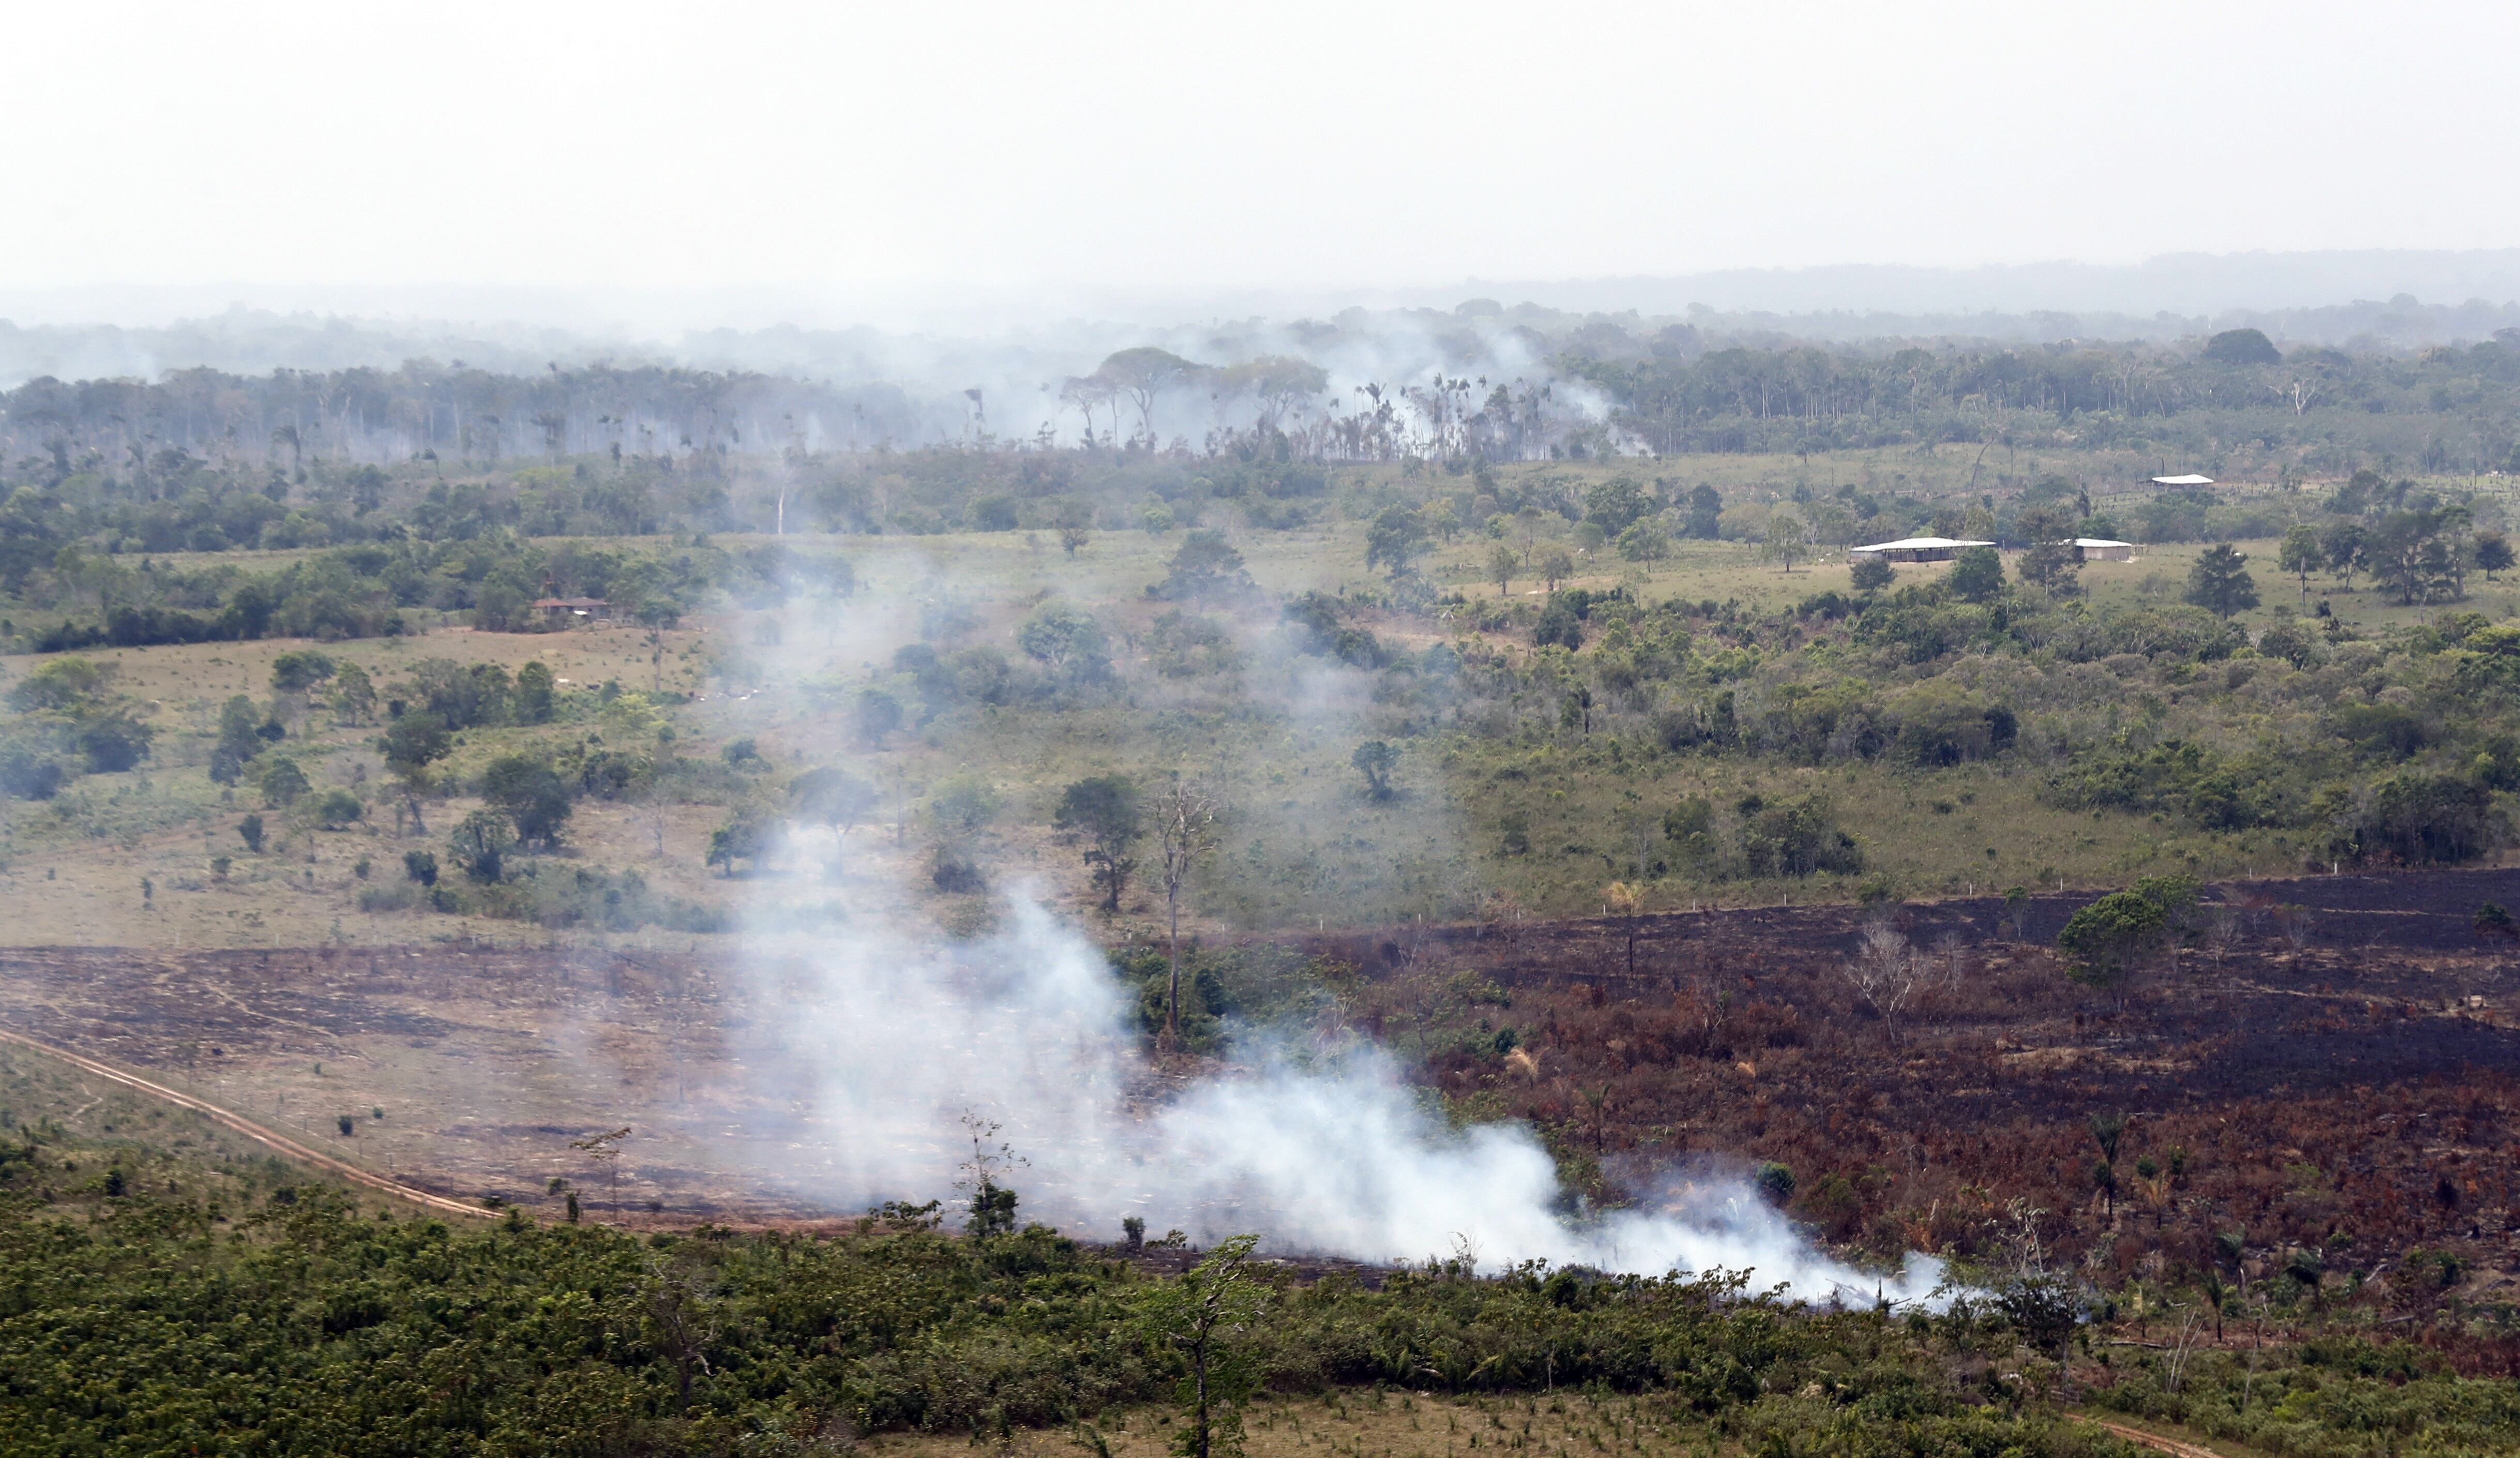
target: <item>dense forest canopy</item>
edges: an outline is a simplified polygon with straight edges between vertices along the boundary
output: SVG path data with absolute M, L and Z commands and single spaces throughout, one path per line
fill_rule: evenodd
M 2202 448 L 2257 440 L 2314 470 L 2349 469 L 2355 455 L 2386 452 L 2431 471 L 2485 472 L 2509 465 L 2520 374 L 2520 333 L 2410 351 L 2277 346 L 2252 327 L 2173 345 L 2074 341 L 2019 347 L 1953 339 L 1819 345 L 1622 317 L 1546 318 L 1547 329 L 1485 310 L 1462 319 L 1427 311 L 1403 333 L 1364 317 L 1124 348 L 1073 373 L 1028 358 L 1029 384 L 995 379 L 996 364 L 967 362 L 992 385 L 943 392 L 870 377 L 851 384 L 740 370 L 603 364 L 515 374 L 417 358 L 397 367 L 238 375 L 193 367 L 149 380 L 36 378 L 0 396 L 0 442 L 16 475 L 106 474 L 144 495 L 190 457 L 228 471 L 423 460 L 484 466 L 524 458 L 663 459 L 696 454 L 793 455 L 954 444 L 1000 452 L 1099 445 L 1199 456 L 1252 449 L 1333 462 L 1467 457 L 1500 462 L 1605 454 L 1816 451 L 1946 441 L 2028 441 L 2079 451 Z

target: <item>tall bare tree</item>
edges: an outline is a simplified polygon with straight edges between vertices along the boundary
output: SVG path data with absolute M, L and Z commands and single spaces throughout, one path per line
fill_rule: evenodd
M 1883 1020 L 1887 1039 L 1895 1045 L 1899 1039 L 1898 1018 L 1929 979 L 1933 959 L 1919 955 L 1886 919 L 1875 919 L 1865 927 L 1856 954 L 1840 967 L 1841 975 L 1858 996 Z
M 1179 937 L 1179 913 L 1182 890 L 1194 865 L 1214 844 L 1216 808 L 1212 800 L 1193 784 L 1176 777 L 1157 798 L 1154 808 L 1162 859 L 1162 873 L 1167 902 L 1169 962 L 1165 1038 L 1166 1051 L 1178 1045 L 1181 964 Z

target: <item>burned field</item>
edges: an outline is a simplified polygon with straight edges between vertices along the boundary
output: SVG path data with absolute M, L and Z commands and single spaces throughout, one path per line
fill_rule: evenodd
M 1889 910 L 1820 907 L 1437 930 L 1412 936 L 1318 944 L 1371 970 L 1351 1014 L 1405 1054 L 1462 1116 L 1531 1120 L 1574 1178 L 1601 1198 L 1650 1198 L 1672 1168 L 1768 1174 L 1771 1192 L 1835 1243 L 1994 1257 L 2028 1239 L 2110 1284 L 2216 1269 L 2261 1275 L 2309 1251 L 2340 1281 L 2376 1277 L 2411 1298 L 2448 1280 L 2509 1300 L 2520 1173 L 2520 1024 L 2513 1019 L 2515 946 L 2476 934 L 2477 907 L 2520 899 L 2520 872 L 2243 883 L 2208 890 L 2203 933 L 2168 966 L 2110 992 L 2068 980 L 2051 947 L 2057 929 L 2087 897 L 2040 897 L 2025 909 L 1984 899 Z M 1927 973 L 1895 1025 L 1863 1001 L 1843 974 L 1875 917 L 1895 927 Z M 2245 1248 L 2235 1259 L 2216 1237 L 2237 1231 Z
M 1996 1257 L 2029 1240 L 2103 1281 L 2173 1280 L 2228 1262 L 2236 1278 L 2314 1252 L 2337 1280 L 2428 1300 L 2447 1283 L 2498 1300 L 2515 1263 L 2513 1193 L 2520 1166 L 2520 1030 L 2511 1018 L 2513 945 L 2476 934 L 2480 903 L 2520 904 L 2520 871 L 2236 885 L 2210 890 L 2202 930 L 2169 966 L 2115 990 L 2067 980 L 2049 945 L 2080 897 L 1895 908 L 1788 908 L 1423 929 L 1390 935 L 1306 938 L 1340 994 L 1318 1033 L 1377 1036 L 1462 1119 L 1528 1119 L 1591 1200 L 1657 1199 L 1674 1173 L 1758 1175 L 1770 1195 L 1838 1245 Z M 812 1193 L 814 1150 L 840 1136 L 773 1095 L 780 1050 L 778 996 L 683 955 L 455 946 L 419 951 L 332 948 L 185 953 L 26 948 L 6 953 L 0 1026 L 136 1071 L 411 1184 L 464 1198 L 552 1205 L 551 1179 L 568 1179 L 597 1213 L 638 1222 L 845 1217 Z M 1865 1002 L 1841 972 L 1860 953 L 1868 929 L 1888 928 L 1927 971 L 1894 1024 Z M 571 1148 L 590 1131 L 634 1128 L 617 1162 Z M 2216 1238 L 2242 1231 L 2236 1259 Z

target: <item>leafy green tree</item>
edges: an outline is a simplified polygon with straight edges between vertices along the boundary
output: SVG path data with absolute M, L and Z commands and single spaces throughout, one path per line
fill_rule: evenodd
M 2042 508 L 2024 513 L 2014 527 L 2023 544 L 2017 560 L 2018 575 L 2051 597 L 2070 587 L 2083 563 L 2082 549 L 2072 544 L 2075 532 L 2073 520 L 2056 510 Z
M 438 863 L 433 853 L 424 849 L 414 849 L 404 852 L 403 861 L 407 879 L 416 884 L 426 887 L 432 887 L 436 884 L 439 873 Z
M 1520 557 L 1509 545 L 1500 542 L 1490 548 L 1486 560 L 1487 577 L 1497 583 L 1501 597 L 1509 595 L 1511 580 L 1520 569 Z
M 2084 1295 L 2067 1277 L 2036 1271 L 2019 1277 L 1999 1291 L 1995 1306 L 2034 1350 L 2052 1354 L 2062 1369 L 2070 1360 L 2071 1337 L 2084 1318 L 2086 1306 Z
M 23 712 L 46 710 L 76 711 L 101 700 L 120 669 L 114 663 L 100 663 L 82 657 L 68 656 L 41 662 L 8 692 L 9 705 Z
M 470 879 L 481 885 L 495 885 L 503 878 L 506 858 L 518 844 L 507 818 L 493 809 L 472 811 L 459 822 L 449 837 L 452 857 Z
M 834 839 L 834 864 L 844 852 L 844 835 L 867 818 L 878 805 L 879 796 L 873 785 L 845 770 L 826 765 L 803 773 L 790 785 L 791 803 L 797 813 L 830 829 Z
M 1366 567 L 1384 567 L 1394 578 L 1406 575 L 1413 570 L 1415 562 L 1427 548 L 1425 524 L 1418 514 L 1404 506 L 1394 505 L 1379 513 L 1368 528 L 1366 539 Z
M 2003 570 L 2000 553 L 1993 547 L 1963 548 L 1958 555 L 1946 581 L 1953 595 L 1966 602 L 1981 603 L 1991 601 L 2002 591 Z
M 722 868 L 722 874 L 731 880 L 735 873 L 737 860 L 758 861 L 768 847 L 767 829 L 752 808 L 740 806 L 731 812 L 727 820 L 711 833 L 703 865 Z
M 1267 1290 L 1249 1270 L 1257 1236 L 1239 1235 L 1220 1243 L 1206 1257 L 1182 1277 L 1149 1290 L 1140 1310 L 1148 1347 L 1173 1355 L 1183 1368 L 1175 1395 L 1187 1420 L 1171 1442 L 1176 1458 L 1236 1458 L 1242 1450 L 1242 1411 L 1263 1375 L 1254 1338 L 1266 1309 Z
M 1552 545 L 1540 550 L 1534 562 L 1533 570 L 1543 579 L 1546 592 L 1554 593 L 1560 584 L 1570 579 L 1575 573 L 1574 558 L 1564 547 Z
M 888 736 L 899 728 L 903 720 L 903 711 L 899 701 L 886 691 L 867 686 L 859 691 L 851 720 L 852 732 L 858 743 L 869 748 L 879 748 Z
M 129 770 L 149 754 L 156 730 L 139 720 L 126 703 L 95 706 L 76 715 L 71 726 L 72 742 L 83 756 L 86 769 L 92 773 L 115 773 Z
M 2132 889 L 2109 893 L 2076 912 L 2060 933 L 2057 943 L 2076 979 L 2103 986 L 2114 985 L 2142 965 L 2165 943 L 2170 921 L 2160 903 Z
M 336 671 L 330 703 L 338 723 L 349 727 L 365 725 L 375 714 L 377 696 L 371 676 L 356 663 L 342 663 Z
M 518 723 L 529 725 L 547 723 L 554 716 L 556 681 L 552 670 L 539 661 L 530 661 L 518 671 L 511 699 L 513 716 Z
M 261 816 L 256 813 L 248 813 L 239 823 L 237 829 L 241 840 L 250 853 L 260 854 L 264 843 L 265 826 Z
M 235 785 L 242 777 L 244 769 L 267 748 L 267 742 L 257 734 L 259 714 L 252 701 L 243 694 L 229 698 L 222 707 L 219 725 L 209 760 L 208 774 L 213 783 Z
M 1685 534 L 1689 537 L 1704 540 L 1715 540 L 1721 536 L 1721 515 L 1723 504 L 1720 494 L 1708 485 L 1701 484 L 1692 488 L 1688 496 L 1686 516 Z
M 1003 807 L 1003 798 L 987 780 L 975 774 L 965 772 L 949 776 L 939 783 L 929 797 L 929 813 L 941 831 L 950 838 L 967 838 L 976 835 L 994 821 Z
M 2389 513 L 2371 525 L 2364 544 L 2368 568 L 2382 588 L 2396 594 L 2404 605 L 2453 601 L 2463 595 L 2463 576 L 2470 550 L 2465 540 L 2466 513 L 2447 508 L 2420 505 L 2413 509 Z
M 1229 543 L 1222 532 L 1210 529 L 1189 531 L 1169 563 L 1167 579 L 1148 589 L 1150 597 L 1177 602 L 1199 602 L 1247 596 L 1257 590 L 1241 554 Z
M 2346 590 L 2351 591 L 2353 574 L 2368 566 L 2367 532 L 2362 523 L 2352 521 L 2338 521 L 2330 524 L 2320 531 L 2320 541 L 2328 569 Z
M 310 785 L 302 770 L 290 757 L 272 756 L 263 763 L 257 775 L 258 786 L 267 805 L 277 808 L 286 808 L 293 804 L 311 789 Z
M 1053 512 L 1053 525 L 1058 534 L 1063 553 L 1072 558 L 1090 542 L 1093 518 L 1091 505 L 1083 501 L 1068 498 L 1058 503 Z
M 1056 676 L 1070 684 L 1096 683 L 1109 675 L 1108 641 L 1100 623 L 1088 612 L 1069 604 L 1055 601 L 1041 605 L 1016 630 L 1016 647 Z
M 420 797 L 430 786 L 432 765 L 452 752 L 452 736 L 443 718 L 427 710 L 411 710 L 390 721 L 380 745 L 386 769 L 402 783 L 415 834 L 427 834 L 420 807 Z
M 1878 553 L 1868 553 L 1857 556 L 1850 572 L 1850 584 L 1856 591 L 1874 592 L 1887 588 L 1895 581 L 1896 573 L 1891 564 Z
M 274 660 L 270 681 L 275 692 L 295 694 L 304 693 L 336 674 L 337 666 L 329 656 L 312 650 L 284 653 Z
M 1778 563 L 1783 572 L 1790 574 L 1795 562 L 1809 556 L 1811 548 L 1809 527 L 1799 516 L 1788 512 L 1779 511 L 1772 514 L 1762 536 L 1761 555 L 1766 560 Z
M 2510 570 L 2515 564 L 2515 554 L 2505 533 L 2498 531 L 2480 531 L 2475 534 L 2472 544 L 2473 559 L 2477 568 L 2484 572 L 2489 582 L 2495 581 L 2499 571 Z
M 348 789 L 338 788 L 323 794 L 315 803 L 312 815 L 317 825 L 328 831 L 341 831 L 364 816 L 365 806 L 357 795 Z
M 1093 378 L 1134 404 L 1140 416 L 1140 439 L 1150 444 L 1157 439 L 1153 419 L 1156 404 L 1162 395 L 1204 375 L 1203 367 L 1156 346 L 1139 346 L 1112 353 L 1097 369 Z
M 2307 585 L 2309 576 L 2327 566 L 2327 554 L 2315 527 L 2304 522 L 2289 526 L 2280 542 L 2278 552 L 2278 570 L 2298 576 L 2301 603 L 2307 607 Z
M 1585 500 L 1585 520 L 1597 524 L 1606 538 L 1616 538 L 1631 525 L 1653 510 L 1653 502 L 1632 478 L 1623 475 L 1612 477 L 1596 484 L 1587 492 Z
M 1127 853 L 1142 834 L 1143 814 L 1138 791 L 1128 778 L 1104 774 L 1068 784 L 1053 816 L 1053 829 L 1084 842 L 1083 859 L 1091 871 L 1093 884 L 1102 890 L 1104 911 L 1116 914 L 1127 882 L 1137 864 Z
M 1352 765 L 1366 778 L 1368 797 L 1377 800 L 1389 799 L 1393 793 L 1388 777 L 1400 758 L 1399 751 L 1379 739 L 1363 743 L 1352 755 Z
M 481 790 L 484 801 L 509 817 L 520 842 L 550 849 L 558 847 L 562 830 L 573 811 L 573 785 L 543 758 L 517 752 L 497 757 L 483 770 Z
M 1616 550 L 1623 560 L 1643 563 L 1659 562 L 1669 559 L 1672 550 L 1668 532 L 1653 519 L 1635 521 L 1617 535 Z
M 2217 543 L 2200 555 L 2189 575 L 2184 600 L 2228 619 L 2237 613 L 2258 606 L 2259 601 L 2253 576 L 2246 570 L 2247 557 L 2228 543 Z
M 2240 328 L 2218 333 L 2209 339 L 2202 352 L 2201 358 L 2210 363 L 2243 366 L 2279 363 L 2282 356 L 2266 335 L 2256 328 Z

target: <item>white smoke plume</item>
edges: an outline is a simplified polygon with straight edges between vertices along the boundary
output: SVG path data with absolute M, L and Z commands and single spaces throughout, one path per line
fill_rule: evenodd
M 1275 1250 L 1387 1262 L 1469 1250 L 1490 1267 L 1533 1259 L 1627 1272 L 1748 1270 L 1756 1287 L 1784 1283 L 1806 1300 L 1931 1299 L 1941 1263 L 1914 1255 L 1893 1276 L 1864 1272 L 1823 1256 L 1737 1180 L 1672 1185 L 1648 1207 L 1570 1215 L 1550 1159 L 1528 1129 L 1499 1125 L 1455 1132 L 1423 1109 L 1383 1051 L 1368 1046 L 1282 1047 L 1266 1060 L 1168 1092 L 1138 1055 L 1121 987 L 1087 938 L 1021 895 L 1008 902 L 1007 930 L 986 939 L 950 943 L 894 919 L 851 925 L 842 935 L 770 931 L 755 942 L 760 973 L 778 990 L 781 1018 L 754 1052 L 799 1091 L 789 1175 L 801 1194 L 845 1207 L 939 1195 L 971 1149 L 966 1115 L 994 1121 L 1027 1165 L 1013 1176 L 1028 1215 L 1107 1240 L 1131 1213 L 1202 1242 L 1254 1230 Z

